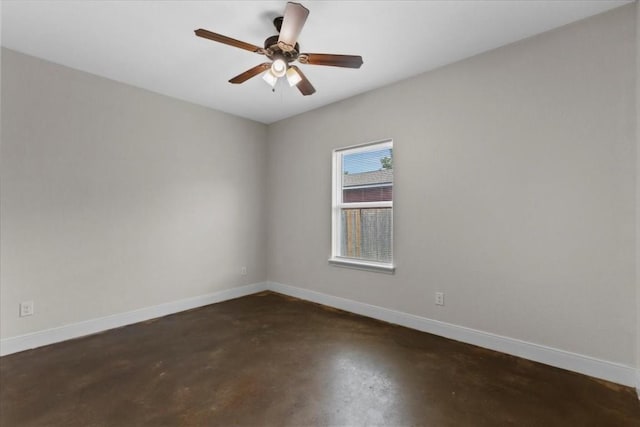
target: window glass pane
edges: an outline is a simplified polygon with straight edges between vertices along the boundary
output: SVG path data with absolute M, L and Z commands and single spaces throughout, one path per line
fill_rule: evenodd
M 342 225 L 341 248 L 341 255 L 345 257 L 374 261 L 391 263 L 392 259 L 392 243 L 391 239 L 392 221 L 392 208 L 365 208 L 361 209 L 342 209 L 341 216 Z
M 384 150 L 367 151 L 343 155 L 342 181 L 343 203 L 362 202 L 392 201 L 393 169 L 393 162 L 392 149 L 382 149 Z

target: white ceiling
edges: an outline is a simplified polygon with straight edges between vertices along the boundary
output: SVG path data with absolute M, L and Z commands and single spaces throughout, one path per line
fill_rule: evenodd
M 199 27 L 261 46 L 265 38 L 276 33 L 271 20 L 284 12 L 286 1 L 6 1 L 2 2 L 2 45 L 21 52 L 156 92 L 265 123 L 271 123 L 444 65 L 625 4 L 630 1 L 334 1 L 301 1 L 311 12 L 299 39 L 302 52 L 320 53 L 357 54 L 363 57 L 364 65 L 358 70 L 308 65 L 300 66 L 317 91 L 314 95 L 304 97 L 294 88 L 281 84 L 274 91 L 258 76 L 241 85 L 230 85 L 228 79 L 264 61 L 264 56 L 197 37 L 192 32 Z

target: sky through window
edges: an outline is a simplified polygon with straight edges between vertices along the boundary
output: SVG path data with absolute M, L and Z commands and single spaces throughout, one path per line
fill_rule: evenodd
M 392 157 L 391 150 L 389 149 L 383 149 L 385 150 L 380 150 L 351 154 L 343 156 L 343 173 L 353 174 L 380 170 L 383 169 L 381 159 L 385 157 Z

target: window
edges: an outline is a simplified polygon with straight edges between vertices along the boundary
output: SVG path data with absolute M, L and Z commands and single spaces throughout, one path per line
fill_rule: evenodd
M 333 155 L 332 247 L 332 255 L 329 262 L 333 264 L 380 271 L 393 272 L 393 148 L 391 140 L 358 146 L 334 150 Z

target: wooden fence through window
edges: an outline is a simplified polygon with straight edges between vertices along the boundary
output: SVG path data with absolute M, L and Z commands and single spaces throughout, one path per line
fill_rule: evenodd
M 391 239 L 392 219 L 392 212 L 391 208 L 363 208 L 359 209 L 342 209 L 342 255 L 348 257 L 384 262 L 390 262 L 392 258 L 392 243 Z

